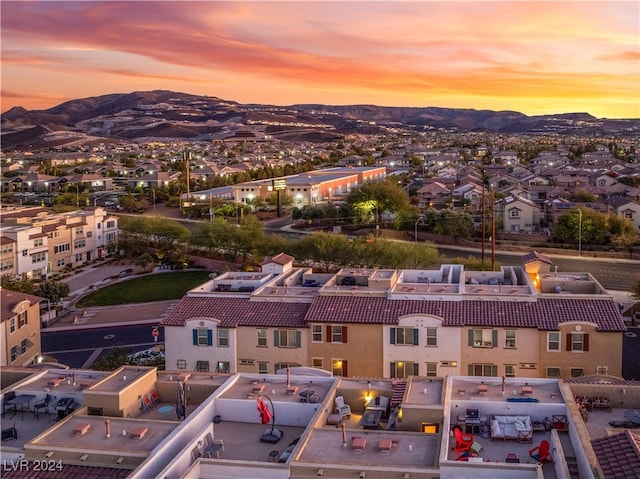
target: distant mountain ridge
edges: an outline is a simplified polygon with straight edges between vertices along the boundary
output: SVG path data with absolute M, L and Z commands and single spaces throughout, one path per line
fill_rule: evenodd
M 400 129 L 408 132 L 439 131 L 457 132 L 464 131 L 503 133 L 550 133 L 583 135 L 604 134 L 640 134 L 640 120 L 598 119 L 587 113 L 572 113 L 552 115 L 530 116 L 518 112 L 430 107 L 391 107 L 371 105 L 336 106 L 316 104 L 300 104 L 285 106 L 243 104 L 214 97 L 160 90 L 105 95 L 68 101 L 47 110 L 27 110 L 21 107 L 14 107 L 2 114 L 2 149 L 33 149 L 131 141 L 168 140 L 211 140 L 232 137 L 240 131 L 253 133 L 258 137 L 270 137 L 287 141 L 330 141 L 349 133 L 377 134 Z

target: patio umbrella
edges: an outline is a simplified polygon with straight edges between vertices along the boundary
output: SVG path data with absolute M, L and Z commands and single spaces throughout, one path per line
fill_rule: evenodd
M 262 424 L 269 424 L 271 421 L 271 428 L 266 430 L 264 434 L 261 437 L 260 441 L 262 442 L 274 444 L 278 442 L 283 436 L 283 432 L 280 430 L 275 428 L 275 409 L 273 403 L 269 397 L 265 395 L 259 395 L 257 399 L 257 407 Z M 263 399 L 264 398 L 269 401 L 271 407 L 271 411 Z
M 178 381 L 177 386 L 176 409 L 177 418 L 181 420 L 186 418 L 186 402 L 185 397 L 184 384 L 182 381 Z
M 269 424 L 272 418 L 272 414 L 267 405 L 260 395 L 257 400 L 257 409 L 259 413 L 261 420 L 261 424 Z

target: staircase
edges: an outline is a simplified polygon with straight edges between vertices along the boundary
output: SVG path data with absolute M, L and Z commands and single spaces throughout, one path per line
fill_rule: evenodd
M 406 388 L 407 384 L 407 380 L 399 380 L 394 384 L 394 388 L 392 396 L 390 403 L 390 407 L 392 410 L 396 407 L 400 406 L 402 402 Z
M 570 475 L 571 479 L 579 479 L 579 475 L 576 457 L 571 456 L 567 456 L 565 459 Z

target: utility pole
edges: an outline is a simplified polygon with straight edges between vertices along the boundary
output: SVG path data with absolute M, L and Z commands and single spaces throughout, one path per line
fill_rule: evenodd
M 492 188 L 491 193 L 491 222 L 492 228 L 491 239 L 492 237 L 491 246 L 491 265 L 492 271 L 495 271 L 495 236 L 496 232 L 495 228 L 496 224 L 495 219 L 495 192 Z

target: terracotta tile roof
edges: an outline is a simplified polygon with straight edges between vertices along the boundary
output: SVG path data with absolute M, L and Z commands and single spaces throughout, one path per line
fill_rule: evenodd
M 55 468 L 51 470 L 44 468 L 37 472 L 33 467 L 33 462 L 30 467 L 26 467 L 20 468 L 18 462 L 16 462 L 16 469 L 11 468 L 11 463 L 7 460 L 7 466 L 3 468 L 2 479 L 124 479 L 133 471 L 126 469 L 121 469 L 93 466 L 85 466 L 66 464 L 62 464 L 61 469 Z
M 246 298 L 212 297 L 184 297 L 160 324 L 167 326 L 183 326 L 186 320 L 196 317 L 207 317 L 219 320 L 221 327 L 255 326 L 274 327 L 293 327 L 300 328 L 307 327 L 304 318 L 310 305 L 306 303 L 280 302 L 269 302 L 251 301 Z
M 536 251 L 534 251 L 523 255 L 522 260 L 523 264 L 527 264 L 536 261 L 538 261 L 549 264 L 553 264 L 552 260 L 547 256 Z
M 30 304 L 38 303 L 44 300 L 44 298 L 26 293 L 18 292 L 6 289 L 0 289 L 0 308 L 1 320 L 4 321 L 8 320 L 16 315 L 12 311 L 17 304 L 25 300 L 30 301 Z
M 443 326 L 457 327 L 472 326 L 486 326 L 535 328 L 543 330 L 557 330 L 559 323 L 570 321 L 592 322 L 597 324 L 599 331 L 626 331 L 619 310 L 613 300 L 600 300 L 554 299 L 541 298 L 534 302 L 480 301 L 482 300 L 448 301 L 393 300 L 377 297 L 373 298 L 338 296 L 319 296 L 314 299 L 305 318 L 307 322 L 334 322 L 384 324 L 397 324 L 399 317 L 411 314 L 427 314 L 443 317 Z
M 601 438 L 596 439 L 591 441 L 593 448 L 605 477 L 608 479 L 617 479 L 640 478 L 640 435 L 635 434 L 626 429 L 624 432 Z
M 267 264 L 272 262 L 281 265 L 285 265 L 295 260 L 296 259 L 292 256 L 288 255 L 284 253 L 279 253 L 279 254 L 272 257 L 268 257 L 260 264 L 262 265 Z
M 205 317 L 219 319 L 221 327 L 256 326 L 272 327 L 277 326 L 306 327 L 309 322 L 377 324 L 397 324 L 400 317 L 412 314 L 427 314 L 443 318 L 443 326 L 453 327 L 482 326 L 533 328 L 544 330 L 558 330 L 558 324 L 569 321 L 594 322 L 600 331 L 613 332 L 626 330 L 618 308 L 613 300 L 600 299 L 591 300 L 541 298 L 533 302 L 511 301 L 484 301 L 478 300 L 448 301 L 394 300 L 379 297 L 317 296 L 312 303 L 270 302 L 252 301 L 246 298 L 210 297 L 184 297 L 160 324 L 167 326 L 183 326 L 186 320 L 196 317 Z

